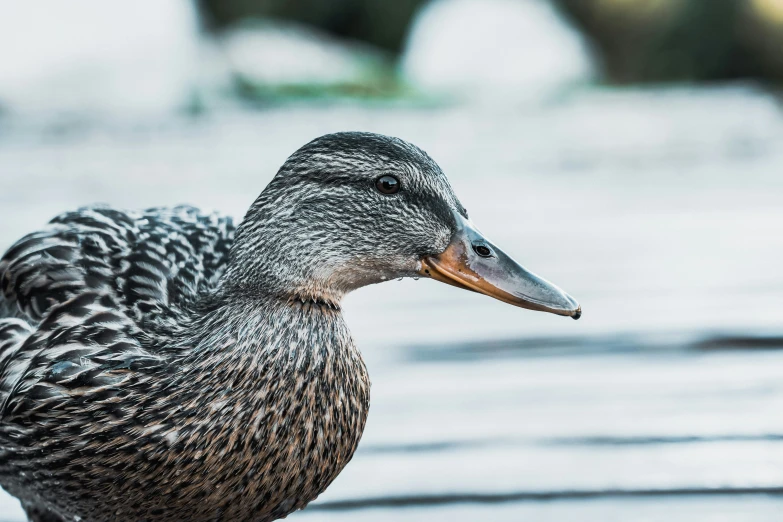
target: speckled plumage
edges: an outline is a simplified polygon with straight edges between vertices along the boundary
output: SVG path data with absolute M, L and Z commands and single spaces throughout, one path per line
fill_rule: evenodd
M 370 134 L 344 133 L 316 139 L 289 158 L 235 231 L 231 219 L 185 207 L 126 212 L 96 206 L 65 214 L 16 243 L 0 260 L 0 485 L 19 498 L 33 520 L 273 520 L 301 508 L 321 493 L 347 464 L 359 442 L 369 408 L 369 381 L 364 364 L 341 317 L 340 300 L 350 290 L 391 278 L 417 275 L 421 255 L 443 251 L 454 228 L 452 212 L 465 213 L 437 165 L 422 151 L 400 140 Z M 393 172 L 407 190 L 393 198 L 378 194 L 373 185 L 378 175 Z

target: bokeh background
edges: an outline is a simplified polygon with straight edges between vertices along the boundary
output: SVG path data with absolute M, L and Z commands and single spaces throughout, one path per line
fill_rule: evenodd
M 188 203 L 241 216 L 288 155 L 315 136 L 339 130 L 365 130 L 398 136 L 423 147 L 441 164 L 477 225 L 505 250 L 579 299 L 585 312 L 580 322 L 527 311 L 430 281 L 400 281 L 363 289 L 347 298 L 344 310 L 373 377 L 372 408 L 364 438 L 353 461 L 319 500 L 290 519 L 301 521 L 582 521 L 779 521 L 783 505 L 783 134 L 779 89 L 783 74 L 783 0 L 134 0 L 0 0 L 0 250 L 63 210 L 98 201 L 129 208 Z M 0 491 L 0 521 L 24 520 L 17 502 Z

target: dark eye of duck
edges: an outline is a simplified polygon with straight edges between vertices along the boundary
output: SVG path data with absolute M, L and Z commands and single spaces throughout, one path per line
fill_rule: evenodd
M 390 175 L 384 175 L 376 180 L 376 187 L 379 192 L 386 195 L 390 195 L 398 193 L 400 189 L 400 184 L 399 180 L 395 177 Z

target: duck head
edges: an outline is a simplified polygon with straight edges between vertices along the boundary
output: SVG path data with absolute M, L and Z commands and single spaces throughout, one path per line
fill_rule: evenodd
M 422 150 L 400 139 L 367 133 L 350 132 L 322 136 L 303 146 L 290 157 L 251 207 L 238 229 L 224 283 L 235 291 L 317 301 L 337 305 L 344 294 L 360 287 L 402 277 L 429 277 L 454 286 L 484 294 L 516 306 L 578 318 L 582 312 L 577 302 L 556 286 L 524 268 L 482 235 L 469 218 L 439 166 Z

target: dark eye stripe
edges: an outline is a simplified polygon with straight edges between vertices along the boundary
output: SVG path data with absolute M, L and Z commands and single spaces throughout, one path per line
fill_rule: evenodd
M 398 193 L 400 189 L 400 184 L 399 180 L 395 177 L 390 175 L 384 175 L 376 180 L 376 187 L 379 192 L 386 195 L 390 195 Z

